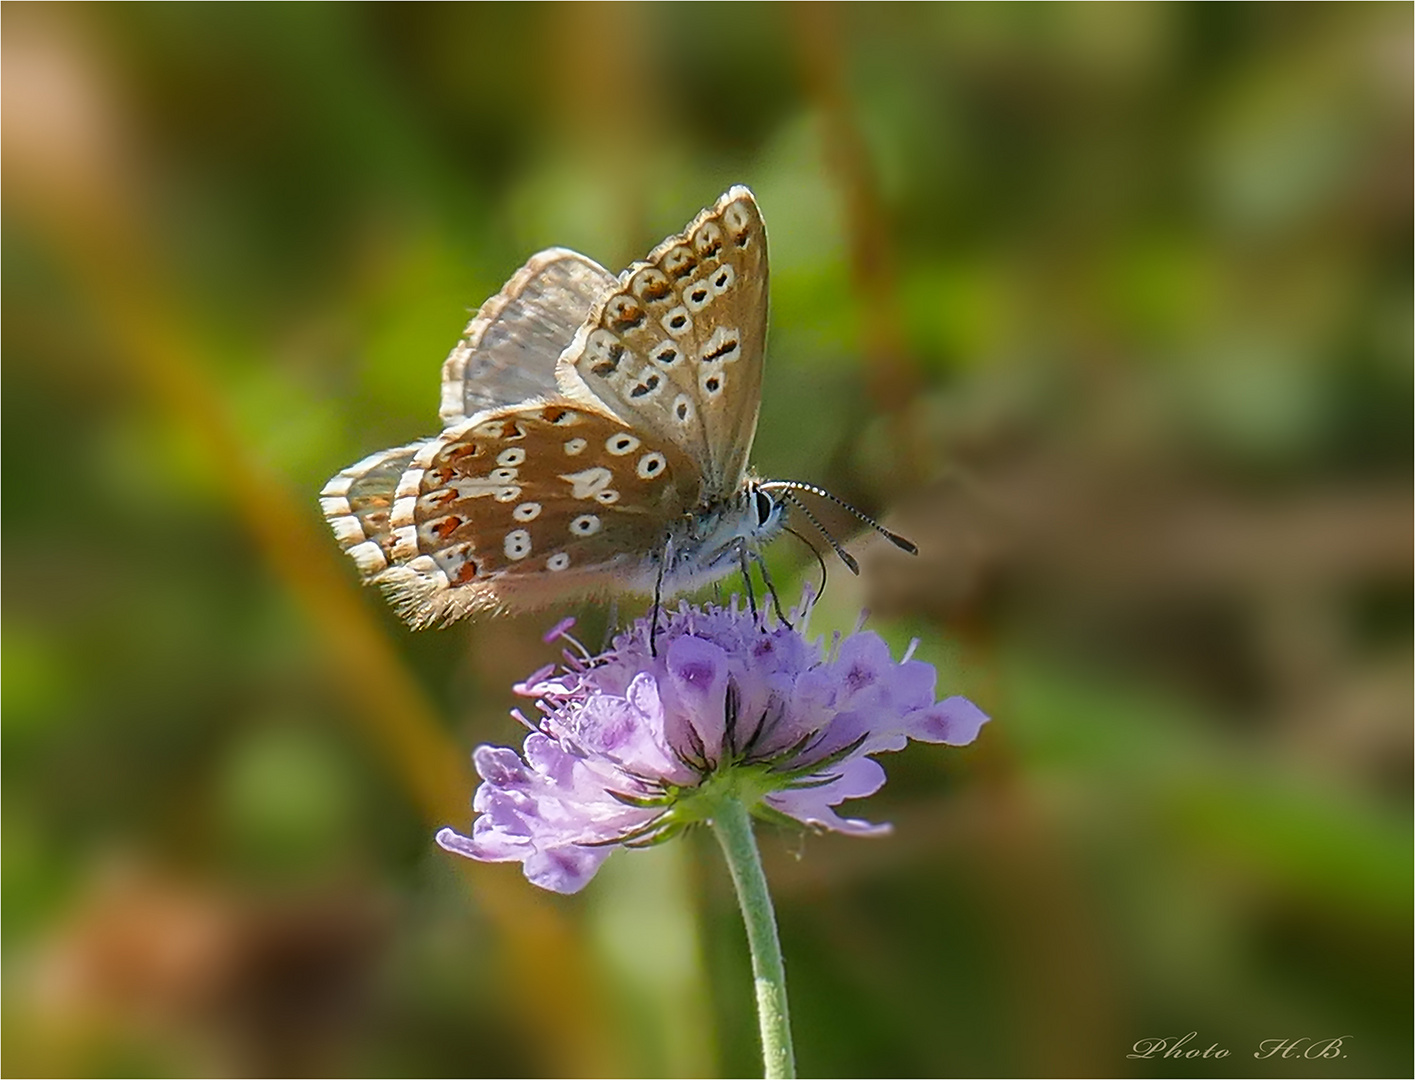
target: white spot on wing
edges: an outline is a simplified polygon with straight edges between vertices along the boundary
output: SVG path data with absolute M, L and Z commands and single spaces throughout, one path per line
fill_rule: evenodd
M 606 489 L 612 480 L 612 474 L 609 469 L 602 466 L 596 466 L 573 474 L 562 474 L 559 478 L 572 485 L 572 497 L 578 499 L 586 499 L 594 497 Z
M 366 536 L 358 518 L 351 516 L 330 518 L 330 525 L 340 545 L 346 547 L 359 544 L 365 540 Z
M 399 480 L 394 493 L 395 499 L 418 495 L 420 491 L 424 470 L 420 468 L 410 468 L 403 473 Z
M 371 574 L 383 569 L 387 566 L 387 561 L 380 546 L 375 541 L 366 541 L 348 549 L 348 553 L 354 560 L 359 571 L 364 574 Z
M 503 549 L 507 558 L 515 561 L 525 558 L 531 553 L 532 545 L 530 533 L 524 529 L 517 529 L 507 533 L 504 540 Z
M 690 282 L 682 291 L 682 302 L 691 312 L 696 313 L 711 303 L 715 295 L 709 283 L 705 280 Z
M 554 572 L 559 572 L 569 567 L 571 560 L 569 554 L 564 552 L 557 552 L 549 557 L 546 563 L 547 570 Z
M 692 320 L 687 308 L 681 305 L 672 309 L 663 315 L 660 321 L 665 330 L 671 337 L 678 338 L 688 333 L 692 328 Z
M 734 235 L 739 236 L 746 232 L 749 228 L 751 223 L 751 215 L 746 203 L 741 200 L 734 202 L 724 209 L 722 216 L 725 223 Z
M 702 363 L 717 366 L 734 362 L 741 357 L 740 336 L 738 329 L 719 326 L 702 346 L 698 358 Z
M 520 522 L 528 522 L 533 520 L 540 515 L 542 508 L 541 504 L 537 502 L 529 502 L 518 505 L 513 512 L 513 518 Z
M 563 448 L 567 456 L 574 456 L 579 454 L 589 445 L 585 439 L 577 437 L 569 440 L 565 442 Z
M 417 499 L 411 496 L 395 500 L 390 512 L 390 522 L 398 526 L 407 525 L 415 520 L 416 514 Z
M 569 529 L 574 536 L 587 537 L 596 534 L 601 528 L 601 519 L 595 514 L 582 514 L 571 521 Z
M 394 560 L 401 561 L 411 560 L 419 554 L 416 527 L 412 525 L 408 525 L 391 530 L 393 541 L 390 551 L 390 555 Z
M 640 458 L 637 464 L 636 473 L 642 479 L 651 479 L 662 474 L 667 464 L 666 459 L 662 453 L 653 451 Z

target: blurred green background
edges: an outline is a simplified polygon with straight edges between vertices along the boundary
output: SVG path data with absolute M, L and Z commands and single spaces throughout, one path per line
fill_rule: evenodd
M 539 636 L 562 612 L 411 634 L 357 580 L 318 516 L 317 489 L 344 464 L 435 429 L 440 364 L 468 317 L 534 250 L 557 243 L 620 268 L 737 181 L 756 190 L 772 240 L 772 337 L 755 464 L 766 475 L 815 481 L 875 512 L 923 549 L 917 561 L 854 535 L 861 579 L 836 566 L 813 628 L 852 624 L 861 605 L 898 649 L 916 635 L 947 692 L 967 693 L 995 718 L 973 748 L 915 747 L 886 761 L 892 783 L 859 812 L 898 827 L 884 842 L 762 834 L 777 895 L 803 1075 L 1410 1076 L 1412 6 L 1404 4 L 611 5 L 4 5 L 3 1070 L 10 1075 L 750 1075 L 759 1068 L 744 940 L 718 853 L 703 838 L 613 860 L 580 897 L 548 898 L 510 867 L 470 865 L 434 849 L 436 825 L 470 825 L 471 747 L 518 739 L 510 684 L 556 656 Z M 1127 1059 L 1136 1041 L 1189 1033 L 1232 1054 L 1218 1062 Z M 1346 1037 L 1341 1060 L 1256 1060 L 1263 1040 Z M 789 538 L 771 553 L 788 597 L 819 571 Z M 581 612 L 592 641 L 605 616 Z

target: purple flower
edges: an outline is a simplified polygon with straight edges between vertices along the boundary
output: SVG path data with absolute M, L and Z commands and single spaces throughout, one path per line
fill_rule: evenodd
M 561 894 L 581 890 L 615 847 L 646 846 L 711 819 L 715 796 L 734 794 L 759 818 L 858 835 L 886 834 L 890 827 L 839 816 L 833 807 L 878 791 L 886 776 L 872 755 L 902 749 L 910 739 L 959 746 L 972 742 L 988 718 L 973 704 L 959 696 L 935 701 L 936 669 L 908 655 L 896 664 L 879 635 L 859 631 L 826 645 L 803 637 L 804 612 L 798 614 L 798 629 L 761 623 L 735 607 L 682 607 L 662 614 L 653 652 L 647 618 L 639 620 L 598 657 L 566 653 L 564 669 L 544 668 L 515 689 L 538 700 L 542 718 L 527 737 L 521 755 L 508 748 L 481 746 L 473 754 L 482 782 L 474 798 L 476 818 L 470 838 L 444 827 L 436 839 L 448 851 L 485 861 L 520 861 L 530 882 Z M 551 633 L 569 640 L 563 623 Z

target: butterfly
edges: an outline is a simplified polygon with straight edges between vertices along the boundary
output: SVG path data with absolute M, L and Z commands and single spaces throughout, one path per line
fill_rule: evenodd
M 319 494 L 323 513 L 365 582 L 381 585 L 400 614 L 414 627 L 446 623 L 470 614 L 526 611 L 558 602 L 636 592 L 663 599 L 748 567 L 783 529 L 792 488 L 818 489 L 790 481 L 764 482 L 747 469 L 760 406 L 768 306 L 767 232 L 756 199 L 747 187 L 736 186 L 617 277 L 586 256 L 557 247 L 536 254 L 477 313 L 442 367 L 441 434 L 370 455 L 336 474 Z

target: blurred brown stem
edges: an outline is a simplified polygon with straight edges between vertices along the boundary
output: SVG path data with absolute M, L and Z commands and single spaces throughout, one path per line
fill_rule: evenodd
M 359 722 L 430 825 L 459 822 L 470 816 L 471 775 L 465 750 L 444 732 L 434 708 L 375 623 L 316 517 L 313 493 L 301 501 L 248 450 L 204 367 L 199 336 L 185 327 L 144 232 L 136 199 L 126 198 L 122 162 L 107 160 L 102 183 L 92 171 L 63 168 L 75 159 L 45 154 L 45 148 L 16 137 L 6 149 L 7 203 L 18 209 L 70 274 L 114 344 L 113 355 L 127 364 L 142 387 L 185 429 L 219 468 L 234 508 L 324 644 L 329 660 L 329 681 L 346 695 L 349 718 Z M 560 914 L 515 875 L 501 869 L 487 870 L 457 860 L 479 904 L 507 946 L 500 965 L 520 1008 L 507 1009 L 540 1029 L 538 1016 L 556 1015 L 556 1038 L 538 1040 L 546 1072 L 564 1075 L 614 1075 L 620 1071 L 599 1003 L 603 1001 L 575 935 Z M 7 100 L 6 123 L 27 106 L 23 95 L 19 105 Z M 22 136 L 36 129 L 19 117 Z
M 867 387 L 876 408 L 892 417 L 896 456 L 906 483 L 920 479 L 923 470 L 907 410 L 922 382 L 915 358 L 911 354 L 898 301 L 898 274 L 891 240 L 892 228 L 880 197 L 867 145 L 855 120 L 845 81 L 846 59 L 839 22 L 842 5 L 820 2 L 792 3 L 800 68 L 807 96 L 819 114 L 827 168 L 843 199 L 853 282 L 861 303 L 862 349 Z

